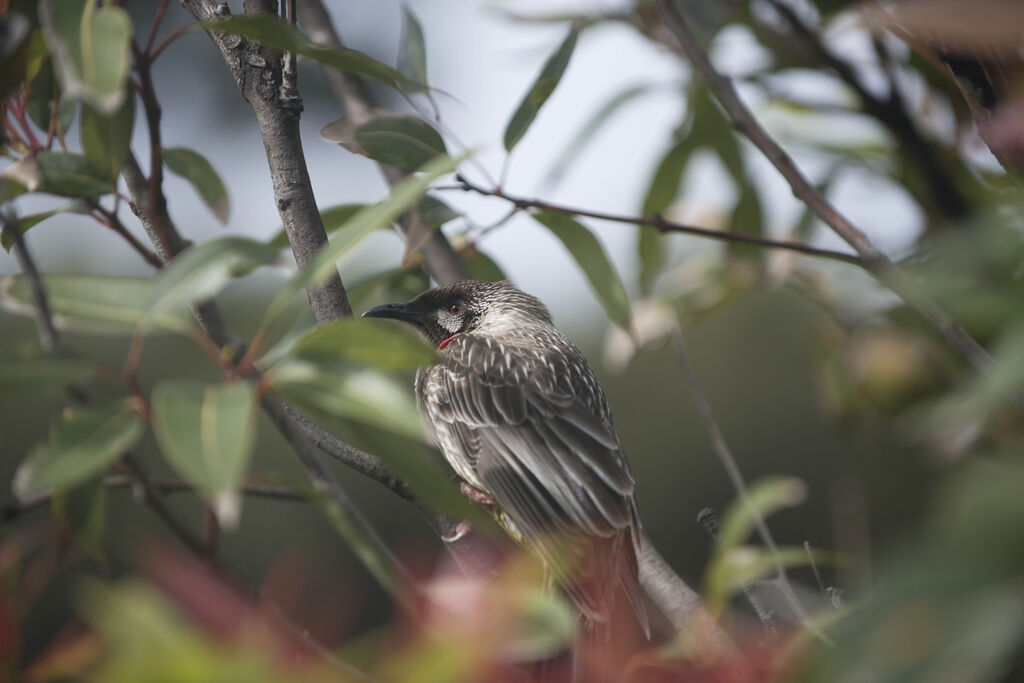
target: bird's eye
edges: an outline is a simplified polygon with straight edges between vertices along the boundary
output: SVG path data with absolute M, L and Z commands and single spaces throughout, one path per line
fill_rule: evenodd
M 461 304 L 456 303 L 449 306 L 448 313 L 453 316 L 457 316 L 462 314 L 463 308 Z

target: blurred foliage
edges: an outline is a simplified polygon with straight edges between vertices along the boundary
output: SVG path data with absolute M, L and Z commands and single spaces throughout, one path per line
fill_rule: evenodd
M 1022 72 L 1019 32 L 1007 39 L 998 1 L 979 2 L 967 19 L 947 0 L 906 2 L 895 12 L 848 1 L 685 2 L 686 17 L 714 59 L 738 36 L 756 46 L 757 58 L 731 73 L 746 99 L 829 199 L 848 178 L 861 173 L 912 202 L 921 220 L 903 244 L 900 265 L 914 284 L 991 351 L 992 365 L 975 372 L 912 310 L 842 265 L 748 245 L 696 249 L 692 238 L 637 227 L 634 277 L 624 277 L 595 233 L 568 210 L 545 208 L 530 215 L 567 249 L 609 318 L 605 363 L 615 369 L 661 363 L 646 379 L 666 376 L 664 345 L 677 331 L 696 336 L 744 306 L 769 311 L 772 292 L 811 302 L 816 314 L 799 331 L 818 394 L 817 408 L 850 434 L 854 424 L 884 424 L 927 458 L 929 481 L 881 480 L 912 521 L 882 542 L 871 543 L 862 509 L 833 511 L 837 551 L 767 543 L 755 533 L 766 520 L 803 514 L 812 476 L 760 478 L 728 506 L 702 573 L 705 604 L 741 645 L 738 660 L 711 661 L 688 630 L 649 644 L 625 627 L 606 643 L 589 641 L 531 557 L 510 552 L 497 577 L 474 580 L 432 565 L 412 587 L 336 499 L 257 453 L 269 427 L 257 408 L 267 397 L 286 397 L 340 437 L 370 446 L 425 502 L 483 524 L 427 452 L 406 380 L 392 375 L 431 362 L 432 350 L 391 327 L 351 319 L 315 328 L 295 310 L 301 291 L 324 280 L 344 254 L 414 210 L 430 231 L 443 227 L 474 278 L 504 279 L 469 216 L 427 191 L 465 161 L 449 131 L 422 108 L 330 123 L 322 133 L 349 151 L 408 173 L 386 196 L 320 210 L 331 240 L 308 267 L 294 270 L 268 295 L 253 284 L 290 243 L 284 230 L 266 242 L 230 235 L 192 245 L 151 278 L 62 273 L 10 276 L 0 286 L 0 299 L 12 315 L 37 316 L 41 283 L 60 344 L 1 349 L 0 396 L 28 406 L 65 406 L 34 437 L 10 484 L 15 498 L 0 514 L 0 680 L 503 681 L 543 674 L 567 681 L 570 662 L 554 657 L 575 641 L 583 667 L 627 681 L 1013 681 L 1024 675 L 1024 427 L 1024 226 L 1020 197 Z M 125 235 L 117 186 L 145 100 L 135 97 L 147 26 L 133 26 L 132 3 L 90 0 L 12 0 L 0 4 L 0 94 L 3 98 L 2 246 L 23 260 L 36 225 L 78 213 Z M 111 519 L 109 489 L 141 485 L 126 455 L 147 448 L 160 454 L 156 467 L 182 479 L 154 481 L 189 498 L 180 507 L 207 518 L 209 554 L 217 556 L 216 529 L 244 525 L 266 482 L 288 482 L 286 500 L 304 500 L 387 593 L 397 613 L 358 634 L 324 643 L 305 630 L 310 614 L 287 614 L 233 573 L 232 552 L 220 547 L 220 565 L 171 550 L 134 519 Z M 578 168 L 579 154 L 617 112 L 652 93 L 674 93 L 683 112 L 674 130 L 667 131 L 636 213 L 685 223 L 697 208 L 716 211 L 723 231 L 815 243 L 827 241 L 826 228 L 806 206 L 780 219 L 754 155 L 699 79 L 688 70 L 675 82 L 630 84 L 593 112 L 581 111 L 579 131 L 550 161 L 549 188 Z M 423 26 L 406 7 L 396 69 L 359 51 L 313 44 L 292 24 L 271 16 L 241 16 L 211 22 L 204 27 L 383 83 L 434 107 Z M 639 0 L 619 13 L 513 17 L 565 27 L 504 128 L 504 149 L 511 154 L 556 91 L 586 33 L 601 24 L 625 25 L 663 50 L 679 52 L 653 1 Z M 255 321 L 239 346 L 219 348 L 194 324 L 192 308 L 244 285 Z M 165 167 L 189 182 L 218 221 L 227 222 L 231 200 L 216 168 L 228 164 L 186 147 L 162 148 Z M 421 260 L 414 256 L 347 283 L 355 306 L 409 299 L 429 284 Z M 710 157 L 733 187 L 727 207 L 703 206 L 689 179 Z M 36 628 L 38 605 L 74 592 L 74 619 Z M 317 595 L 332 623 L 355 620 L 361 607 L 352 590 L 343 596 Z M 154 347 L 199 357 L 186 373 L 170 364 L 139 380 Z M 794 393 L 783 379 L 771 388 L 777 405 L 761 406 L 766 426 Z M 67 197 L 44 211 L 17 216 L 20 197 Z M 742 359 L 762 368 L 795 368 L 790 359 L 766 355 Z M 680 506 L 647 522 L 678 534 Z M 868 461 L 889 445 L 879 436 L 850 454 Z M 303 573 L 292 566 L 267 584 L 303 586 Z M 761 317 L 753 336 L 768 336 L 791 322 Z M 744 399 L 756 382 L 747 372 L 729 390 Z M 4 410 L 3 439 L 36 425 L 10 423 Z M 847 586 L 854 569 L 875 576 L 870 585 Z M 632 399 L 622 412 L 664 410 Z M 796 437 L 804 450 L 818 447 L 810 429 Z M 125 524 L 132 524 L 132 558 L 123 551 Z M 49 524 L 34 524 L 31 512 L 48 507 Z M 911 464 L 882 462 L 882 471 L 913 470 Z M 788 453 L 772 470 L 800 461 Z

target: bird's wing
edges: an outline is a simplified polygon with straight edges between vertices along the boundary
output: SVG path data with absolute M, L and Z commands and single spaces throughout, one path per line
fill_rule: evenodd
M 465 334 L 450 345 L 443 362 L 429 370 L 426 408 L 436 430 L 459 452 L 450 454 L 462 458 L 528 544 L 534 547 L 564 584 L 581 607 L 601 616 L 601 596 L 591 595 L 578 580 L 593 571 L 623 570 L 614 563 L 587 561 L 584 556 L 591 552 L 610 552 L 627 557 L 626 572 L 635 575 L 635 552 L 630 547 L 638 537 L 638 521 L 633 495 L 634 483 L 612 425 L 606 416 L 595 415 L 593 397 L 576 396 L 570 374 L 582 371 L 554 355 L 545 357 L 542 350 L 512 349 L 492 339 Z M 608 585 L 602 577 L 593 577 L 594 589 L 607 590 Z M 591 372 L 583 360 L 582 369 Z

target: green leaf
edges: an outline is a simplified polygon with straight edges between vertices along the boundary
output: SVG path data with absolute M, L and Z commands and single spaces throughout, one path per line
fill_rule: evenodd
M 41 358 L 36 359 L 0 362 L 0 395 L 23 394 L 35 391 L 63 389 L 67 385 L 87 380 L 96 374 L 96 366 L 93 362 L 79 359 L 59 358 Z
M 760 236 L 764 234 L 764 221 L 761 200 L 751 179 L 745 179 L 740 188 L 740 193 L 730 219 L 730 231 L 741 234 Z M 757 260 L 762 259 L 765 251 L 748 245 L 730 244 L 728 248 L 730 253 Z
M 558 155 L 557 160 L 548 172 L 542 185 L 549 190 L 560 182 L 573 163 L 588 144 L 613 115 L 634 99 L 654 91 L 656 86 L 649 84 L 641 84 L 627 87 L 619 92 L 598 109 Z
M 416 170 L 433 158 L 447 153 L 443 139 L 433 127 L 418 117 L 405 115 L 379 115 L 360 126 L 355 132 L 355 139 L 365 155 L 379 162 L 410 172 Z
M 406 77 L 424 85 L 428 84 L 425 44 L 422 28 L 414 14 L 407 6 L 403 4 L 403 22 L 399 53 L 397 63 L 398 71 Z
M 328 237 L 339 229 L 343 224 L 357 212 L 367 206 L 366 204 L 344 204 L 320 210 L 321 219 Z M 274 237 L 268 242 L 269 246 L 278 250 L 288 248 L 290 243 L 287 233 L 283 226 Z
M 254 385 L 247 380 L 217 385 L 186 381 L 164 381 L 153 388 L 151 404 L 153 430 L 158 443 L 168 462 L 184 479 L 199 489 L 214 509 L 221 523 L 230 528 L 237 524 L 241 503 L 237 487 L 246 474 L 255 442 L 257 400 Z
M 267 375 L 272 391 L 290 401 L 316 409 L 347 420 L 352 420 L 392 432 L 410 439 L 421 440 L 423 436 L 418 414 L 409 391 L 396 385 L 392 379 L 378 372 L 339 359 L 320 356 L 314 361 L 301 358 L 290 358 L 276 364 Z
M 505 151 L 510 151 L 523 137 L 544 104 L 557 86 L 565 71 L 577 42 L 578 30 L 572 29 L 559 47 L 548 59 L 534 83 L 526 94 L 506 127 L 504 138 Z
M 43 192 L 63 196 L 96 199 L 100 196 L 115 192 L 115 186 L 111 180 L 98 174 L 91 168 L 84 155 L 78 154 L 43 151 L 33 155 L 26 155 L 4 171 L 3 176 L 11 181 L 19 183 L 29 192 Z
M 663 156 L 658 165 L 644 199 L 642 211 L 642 216 L 653 216 L 662 213 L 671 203 L 676 195 L 686 166 L 697 146 L 697 140 L 692 136 L 688 136 L 674 144 L 672 148 Z
M 455 169 L 465 155 L 455 158 L 444 156 L 433 159 L 422 168 L 419 173 L 404 180 L 393 188 L 389 197 L 381 202 L 362 209 L 345 222 L 333 239 L 319 251 L 314 261 L 299 271 L 286 282 L 268 308 L 264 321 L 264 327 L 276 318 L 285 308 L 290 300 L 305 287 L 314 285 L 328 278 L 332 272 L 336 273 L 336 260 L 372 231 L 391 224 L 396 218 L 421 198 L 429 185 L 438 177 Z
M 77 275 L 44 275 L 42 279 L 51 313 L 58 329 L 90 334 L 131 334 L 149 309 L 152 298 L 153 280 L 146 278 Z M 3 281 L 0 296 L 7 308 L 23 315 L 32 316 L 35 311 L 34 300 L 23 276 L 10 276 Z M 158 321 L 161 328 L 183 331 L 195 325 L 192 316 L 185 311 L 163 314 Z
M 49 131 L 54 112 L 52 103 L 57 100 L 56 122 L 54 122 L 54 130 L 57 135 L 62 136 L 69 130 L 79 104 L 77 99 L 62 94 L 60 90 L 53 72 L 52 62 L 47 58 L 42 63 L 36 75 L 33 79 L 29 87 L 26 111 L 33 122 L 43 131 Z
M 51 210 L 19 217 L 17 221 L 19 232 L 23 234 L 33 227 L 56 215 L 63 213 L 72 213 L 87 214 L 91 213 L 91 208 L 87 203 L 80 200 L 73 200 Z M 15 243 L 15 236 L 10 229 L 12 226 L 8 223 L 0 236 L 0 245 L 8 253 Z
M 100 6 L 89 0 L 40 0 L 40 19 L 62 92 L 69 97 L 82 100 L 106 115 L 113 115 L 122 105 L 126 92 L 126 84 L 131 61 L 129 48 L 133 32 L 131 19 L 124 9 L 111 4 Z
M 76 485 L 98 474 L 141 439 L 145 431 L 145 422 L 137 413 L 129 409 L 124 401 L 99 406 L 70 408 L 52 425 L 48 442 L 35 448 L 19 467 L 13 482 L 14 493 L 22 500 L 50 489 L 61 489 Z
M 81 134 L 83 150 L 87 161 L 95 172 L 101 177 L 108 177 L 115 181 L 119 174 L 129 151 L 134 118 L 134 97 L 125 97 L 122 106 L 109 116 L 88 105 L 83 106 L 81 121 Z
M 316 327 L 301 338 L 288 350 L 286 357 L 303 359 L 313 363 L 342 358 L 384 369 L 416 368 L 431 364 L 435 358 L 434 351 L 412 333 L 392 325 L 380 324 L 369 320 L 355 319 L 344 319 Z
M 288 22 L 272 15 L 244 15 L 204 22 L 202 26 L 208 30 L 244 36 L 273 49 L 294 53 L 347 73 L 353 73 L 372 78 L 400 90 L 413 91 L 425 90 L 424 85 L 406 77 L 394 69 L 360 52 L 340 47 L 326 47 L 313 44 L 295 27 Z
M 638 280 L 641 292 L 646 296 L 651 294 L 655 281 L 664 269 L 668 259 L 668 246 L 663 236 L 656 228 L 647 226 L 637 226 L 637 250 L 640 268 Z
M 732 504 L 723 517 L 720 529 L 718 548 L 724 553 L 744 543 L 756 525 L 758 517 L 764 519 L 780 509 L 794 506 L 802 502 L 806 495 L 806 486 L 801 480 L 791 477 L 773 477 L 757 481 L 750 487 L 747 493 Z
M 764 548 L 748 546 L 738 546 L 723 554 L 716 557 L 708 566 L 705 579 L 705 596 L 709 604 L 715 606 L 723 605 L 733 594 L 754 582 L 775 574 L 779 565 L 785 568 L 808 566 L 813 564 L 820 566 L 836 565 L 838 559 L 835 554 L 816 550 L 809 551 L 801 547 L 778 547 L 774 553 Z
M 168 169 L 188 181 L 200 196 L 218 220 L 223 224 L 227 223 L 230 211 L 230 203 L 225 186 L 208 160 L 197 152 L 183 147 L 163 148 L 163 160 Z
M 140 323 L 147 330 L 160 325 L 172 314 L 200 299 L 208 298 L 216 294 L 229 279 L 246 275 L 257 267 L 272 263 L 277 258 L 277 250 L 261 242 L 241 237 L 225 237 L 205 241 L 189 248 L 180 254 L 155 276 L 148 311 Z
M 630 306 L 628 296 L 622 282 L 596 237 L 580 223 L 570 216 L 560 213 L 548 211 L 537 211 L 532 214 L 535 219 L 550 230 L 565 246 L 580 266 L 609 317 L 612 321 L 627 328 L 630 316 Z
M 448 222 L 463 215 L 456 211 L 444 202 L 431 195 L 425 195 L 416 208 L 422 219 L 427 226 L 432 229 L 436 229 Z

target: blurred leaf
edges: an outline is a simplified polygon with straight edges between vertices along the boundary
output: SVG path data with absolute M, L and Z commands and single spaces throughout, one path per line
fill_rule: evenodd
M 429 287 L 429 277 L 420 265 L 412 265 L 389 269 L 366 277 L 349 286 L 350 299 L 354 310 L 360 310 L 384 301 L 404 301 L 414 297 Z
M 507 276 L 497 263 L 477 246 L 476 245 L 463 251 L 463 257 L 471 277 L 476 280 L 496 282 L 508 279 Z
M 108 178 L 99 175 L 91 168 L 84 155 L 79 154 L 42 151 L 35 154 L 25 156 L 4 171 L 4 176 L 21 184 L 30 192 L 43 192 L 63 196 L 96 199 L 105 194 L 113 193 L 115 189 L 113 182 Z
M 205 22 L 201 25 L 207 30 L 240 35 L 254 40 L 267 47 L 285 52 L 292 52 L 338 70 L 370 77 L 396 89 L 414 92 L 426 89 L 425 85 L 403 75 L 394 69 L 360 52 L 340 47 L 326 47 L 313 44 L 295 27 L 286 21 L 271 15 L 254 15 L 250 14 Z
M 803 501 L 806 495 L 806 485 L 799 479 L 791 477 L 772 477 L 762 479 L 752 484 L 745 495 L 733 502 L 723 516 L 719 534 L 718 553 L 723 554 L 744 543 L 756 526 L 758 518 L 765 519 L 778 510 L 796 505 Z
M 646 296 L 651 294 L 655 281 L 664 269 L 668 260 L 668 246 L 661 232 L 652 227 L 637 225 L 637 250 L 640 267 L 638 278 L 641 293 Z
M 30 39 L 31 25 L 26 16 L 5 6 L 6 13 L 0 20 L 0 99 L 5 98 L 18 87 L 26 77 L 28 50 Z
M 388 377 L 376 371 L 369 370 L 337 358 L 320 357 L 315 361 L 298 358 L 290 358 L 278 363 L 267 373 L 272 391 L 290 401 L 311 406 L 334 416 L 367 424 L 416 440 L 421 440 L 423 436 L 418 414 L 409 392 L 400 388 Z
M 436 229 L 448 222 L 462 215 L 440 199 L 428 194 L 424 196 L 417 206 L 417 210 L 425 224 L 432 229 Z
M 656 86 L 649 84 L 640 84 L 626 87 L 611 98 L 591 116 L 591 117 L 563 149 L 555 163 L 548 172 L 542 185 L 550 190 L 554 186 L 558 184 L 586 146 L 606 123 L 626 104 L 639 97 L 655 90 Z
M 76 213 L 89 215 L 91 208 L 86 202 L 79 200 L 73 200 L 51 210 L 19 217 L 17 221 L 17 229 L 23 234 L 36 225 L 56 215 L 63 213 Z M 0 245 L 8 253 L 15 243 L 15 238 L 11 230 L 12 226 L 8 223 L 0 235 Z
M 230 201 L 224 184 L 208 160 L 197 152 L 183 147 L 163 148 L 163 160 L 168 169 L 188 181 L 197 192 L 218 220 L 223 224 L 227 223 L 230 212 Z
M 55 134 L 62 136 L 69 130 L 78 106 L 78 102 L 75 98 L 62 95 L 53 72 L 52 63 L 47 54 L 29 87 L 26 105 L 26 112 L 31 120 L 43 131 L 49 131 L 52 119 L 55 112 L 57 119 L 54 126 Z M 56 99 L 58 103 L 57 111 L 53 112 L 53 103 Z
M 241 500 L 236 489 L 246 474 L 255 442 L 257 399 L 253 384 L 246 380 L 217 385 L 185 381 L 164 381 L 154 387 L 151 400 L 152 424 L 157 441 L 168 462 L 184 479 L 198 488 L 214 510 L 221 523 L 229 528 L 237 525 L 240 512 Z
M 425 42 L 422 29 L 416 17 L 407 5 L 403 5 L 403 22 L 397 66 L 399 72 L 404 76 L 426 86 L 428 82 Z
M 369 157 L 379 162 L 410 172 L 414 171 L 432 159 L 447 152 L 444 141 L 434 128 L 421 119 L 414 116 L 377 116 L 360 126 L 355 132 L 355 139 Z
M 261 242 L 239 237 L 224 237 L 209 240 L 190 247 L 176 257 L 154 277 L 151 297 L 148 311 L 140 323 L 147 330 L 160 325 L 173 313 L 194 302 L 215 295 L 229 279 L 246 275 L 257 267 L 273 263 L 278 251 Z
M 329 363 L 334 359 L 341 358 L 385 369 L 412 369 L 431 364 L 436 359 L 433 350 L 412 333 L 396 326 L 376 323 L 370 320 L 354 319 L 344 319 L 318 326 L 294 343 L 288 351 L 285 357 L 305 360 L 314 363 Z
M 643 203 L 642 216 L 654 216 L 662 213 L 671 203 L 675 197 L 680 185 L 685 168 L 697 146 L 697 140 L 692 136 L 687 136 L 675 144 L 662 158 L 654 174 Z
M 91 275 L 45 275 L 42 279 L 55 325 L 58 329 L 90 334 L 131 334 L 149 309 L 152 296 L 153 280 L 148 278 L 118 277 Z M 35 303 L 23 276 L 10 276 L 3 281 L 0 296 L 8 308 L 24 315 L 34 315 Z M 194 321 L 189 313 L 172 311 L 161 315 L 158 323 L 160 327 L 182 331 L 194 326 Z
M 535 219 L 550 230 L 565 246 L 580 266 L 609 317 L 614 322 L 623 327 L 628 327 L 630 315 L 630 303 L 622 282 L 597 238 L 580 223 L 571 217 L 561 213 L 545 211 L 537 211 L 531 214 Z
M 705 597 L 710 605 L 719 606 L 725 604 L 732 595 L 755 582 L 775 574 L 778 565 L 787 568 L 809 566 L 813 563 L 818 566 L 828 566 L 837 564 L 837 559 L 833 553 L 824 552 L 812 549 L 810 553 L 803 547 L 779 547 L 774 554 L 766 548 L 749 546 L 736 546 L 728 552 L 717 555 L 707 566 L 705 578 Z
M 504 148 L 509 152 L 523 137 L 544 104 L 557 86 L 568 64 L 576 44 L 579 31 L 573 28 L 560 46 L 549 58 L 507 125 L 504 137 Z
M 28 188 L 19 180 L 8 173 L 18 165 L 16 164 L 7 168 L 0 176 L 0 203 L 6 203 L 28 191 Z M 13 241 L 13 235 L 9 238 Z
M 344 204 L 320 210 L 321 219 L 328 237 L 336 231 L 357 212 L 365 208 L 367 204 Z M 283 226 L 275 236 L 268 244 L 275 249 L 284 249 L 290 247 L 289 239 Z
M 444 156 L 433 159 L 422 168 L 419 173 L 404 180 L 392 188 L 390 196 L 381 202 L 361 209 L 341 226 L 338 235 L 319 251 L 314 261 L 291 277 L 282 287 L 268 308 L 263 325 L 269 324 L 283 311 L 292 297 L 304 288 L 322 281 L 337 271 L 336 260 L 372 231 L 391 224 L 400 215 L 421 198 L 431 182 L 440 176 L 453 170 L 466 155 L 455 158 Z
M 123 103 L 112 115 L 108 116 L 88 105 L 83 106 L 81 120 L 81 136 L 83 149 L 87 161 L 100 177 L 108 177 L 116 181 L 129 151 L 134 118 L 134 97 L 127 96 Z
M 62 389 L 68 385 L 89 379 L 96 374 L 96 364 L 87 360 L 64 358 L 43 358 L 0 362 L 0 395 L 20 394 L 53 389 Z
M 736 233 L 762 237 L 765 228 L 761 200 L 751 179 L 747 179 L 739 185 L 740 193 L 730 219 L 730 231 Z M 750 259 L 754 262 L 761 262 L 766 254 L 765 250 L 751 245 L 729 244 L 727 248 L 730 254 Z
M 77 544 L 93 561 L 102 563 L 106 560 L 103 545 L 106 517 L 106 508 L 107 494 L 103 475 L 101 475 L 83 484 L 54 494 L 50 505 L 54 516 L 63 516 L 70 526 Z
M 15 494 L 21 501 L 49 489 L 61 489 L 75 485 L 97 475 L 139 441 L 145 432 L 145 422 L 139 414 L 129 409 L 124 401 L 95 406 L 67 408 L 62 416 L 52 424 L 47 443 L 37 446 L 19 467 L 11 484 Z
M 126 92 L 125 87 L 131 62 L 129 47 L 133 31 L 130 17 L 123 8 L 109 4 L 99 6 L 88 0 L 40 0 L 40 18 L 62 91 L 65 95 L 87 102 L 103 114 L 112 115 L 122 106 Z

